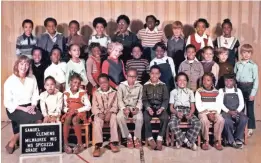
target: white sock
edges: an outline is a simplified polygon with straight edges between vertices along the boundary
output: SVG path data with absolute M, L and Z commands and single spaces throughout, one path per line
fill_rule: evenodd
M 158 136 L 157 139 L 159 141 L 163 141 L 163 137 L 162 136 Z
M 132 135 L 130 133 L 128 136 L 129 139 L 132 139 Z
M 149 137 L 148 140 L 149 141 L 153 139 L 153 137 Z
M 188 139 L 186 137 L 183 142 L 186 143 L 188 142 Z
M 134 135 L 133 139 L 136 140 L 137 139 Z

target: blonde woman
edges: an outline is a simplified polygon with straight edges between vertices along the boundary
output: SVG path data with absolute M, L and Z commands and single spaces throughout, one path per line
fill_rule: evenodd
M 30 60 L 27 56 L 21 55 L 15 63 L 13 70 L 13 74 L 5 81 L 4 86 L 4 105 L 7 110 L 7 115 L 10 120 L 12 120 L 13 127 L 13 131 L 14 135 L 13 136 L 6 146 L 6 149 L 9 154 L 12 154 L 14 151 L 16 142 L 19 140 L 19 128 L 20 124 L 41 123 L 42 121 L 42 115 L 40 111 L 36 107 L 37 103 L 39 99 L 39 92 L 36 79 L 33 75 L 30 74 L 30 68 L 31 64 Z

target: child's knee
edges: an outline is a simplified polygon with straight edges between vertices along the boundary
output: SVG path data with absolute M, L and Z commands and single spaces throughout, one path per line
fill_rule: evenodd
M 80 123 L 80 119 L 76 116 L 75 115 L 72 119 L 73 126 L 74 125 L 79 125 Z
M 66 125 L 70 125 L 72 121 L 72 117 L 66 117 L 64 123 Z

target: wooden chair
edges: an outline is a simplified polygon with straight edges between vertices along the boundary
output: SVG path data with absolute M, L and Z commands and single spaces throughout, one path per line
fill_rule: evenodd
M 167 126 L 166 135 L 166 144 L 168 147 L 170 143 L 172 147 L 173 145 L 174 147 L 175 136 L 173 132 L 171 132 L 169 126 Z M 190 124 L 187 122 L 181 122 L 178 126 L 181 130 L 183 129 L 187 129 L 191 128 L 191 124 Z M 201 142 L 201 137 L 199 133 L 197 140 L 197 145 L 200 146 Z
M 84 145 L 87 149 L 89 145 L 90 136 L 89 138 L 90 134 L 89 136 L 89 131 L 90 123 L 84 123 L 86 124 L 81 124 L 81 129 L 85 131 L 83 133 L 82 131 L 82 136 L 85 136 L 85 145 Z M 70 136 L 76 136 L 74 134 L 70 134 Z M 70 129 L 73 129 L 73 126 L 70 126 Z
M 152 124 L 160 124 L 160 119 L 156 117 L 153 117 L 151 121 L 149 122 Z M 152 133 L 159 133 L 159 130 L 152 130 Z M 145 146 L 148 146 L 148 141 L 146 138 L 145 142 Z

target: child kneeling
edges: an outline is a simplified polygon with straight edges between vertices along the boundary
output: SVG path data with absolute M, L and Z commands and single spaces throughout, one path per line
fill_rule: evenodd
M 102 154 L 100 148 L 102 147 L 103 139 L 103 133 L 102 131 L 104 123 L 110 123 L 110 133 L 111 137 L 109 146 L 113 153 L 114 152 L 119 152 L 119 149 L 117 145 L 119 140 L 118 136 L 117 121 L 117 115 L 116 117 L 118 111 L 117 102 L 117 92 L 109 86 L 109 76 L 106 74 L 100 74 L 98 78 L 98 82 L 100 87 L 95 92 L 93 96 L 92 103 L 93 104 L 92 108 L 92 112 L 94 115 L 94 121 L 93 125 L 94 129 L 94 137 L 96 142 L 95 147 L 93 154 L 94 157 L 98 157 Z
M 185 73 L 181 72 L 176 76 L 176 81 L 178 88 L 171 91 L 170 95 L 170 99 L 169 103 L 170 103 L 171 118 L 168 125 L 169 125 L 171 131 L 174 132 L 177 141 L 176 146 L 178 149 L 184 143 L 190 148 L 193 150 L 197 150 L 197 146 L 195 143 L 196 140 L 201 128 L 201 125 L 199 119 L 194 115 L 195 109 L 195 100 L 193 91 L 188 88 L 187 87 L 188 77 Z M 186 120 L 191 126 L 191 128 L 184 134 L 180 128 L 177 126 L 181 123 L 180 122 Z
M 83 121 L 83 123 L 87 123 L 87 118 L 86 111 L 88 111 L 91 109 L 91 105 L 86 92 L 84 90 L 80 89 L 82 79 L 79 74 L 75 73 L 71 76 L 70 81 L 70 88 L 64 92 L 64 103 L 65 105 L 64 110 L 65 114 L 62 117 L 61 121 L 64 122 L 63 128 L 64 146 L 64 151 L 68 154 L 72 153 L 77 154 L 83 151 L 84 150 L 84 146 L 82 142 L 81 127 L 81 121 Z M 77 144 L 72 150 L 69 145 L 68 140 L 71 122 L 73 125 L 74 130 L 77 138 Z

